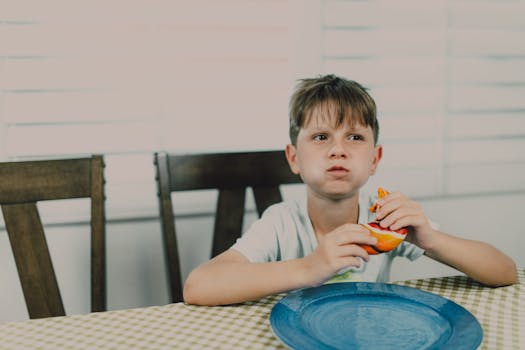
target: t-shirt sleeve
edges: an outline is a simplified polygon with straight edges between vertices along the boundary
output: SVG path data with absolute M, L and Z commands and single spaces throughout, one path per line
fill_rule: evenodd
M 412 261 L 413 261 L 420 257 L 424 254 L 425 250 L 422 249 L 415 245 L 408 242 L 402 242 L 393 252 L 395 256 L 405 257 Z
M 278 245 L 278 234 L 277 230 L 278 216 L 278 211 L 271 207 L 264 212 L 262 217 L 253 223 L 247 231 L 236 242 L 231 248 L 236 250 L 242 254 L 251 262 L 268 262 L 277 260 L 279 246 Z

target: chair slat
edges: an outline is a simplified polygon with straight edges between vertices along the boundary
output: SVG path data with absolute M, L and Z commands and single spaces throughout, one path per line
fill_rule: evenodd
M 105 311 L 107 308 L 107 290 L 106 263 L 105 218 L 105 207 L 104 203 L 105 199 L 104 188 L 105 181 L 103 175 L 104 162 L 101 156 L 94 156 L 92 160 L 91 175 L 91 284 L 92 288 L 91 299 L 91 312 Z
M 256 203 L 256 206 L 259 218 L 265 210 L 270 206 L 277 203 L 281 202 L 282 198 L 280 190 L 278 186 L 273 186 L 269 187 L 253 187 L 252 189 L 254 194 L 254 198 Z
M 244 214 L 245 196 L 246 188 L 236 188 L 232 189 L 221 189 L 219 193 L 215 221 L 212 248 L 212 256 L 215 256 L 228 249 L 240 236 L 242 232 L 242 227 Z
M 169 284 L 169 293 L 171 302 L 177 302 L 183 300 L 183 290 L 181 278 L 180 264 L 178 250 L 178 246 L 176 236 L 175 220 L 171 198 L 171 192 L 169 186 L 169 180 L 170 176 L 169 172 L 168 159 L 166 154 L 155 154 L 156 177 L 162 233 L 164 252 L 167 268 L 167 280 Z
M 65 315 L 65 312 L 44 233 L 40 218 L 37 210 L 36 203 L 16 204 L 1 205 L 9 238 L 11 244 L 30 318 L 39 318 Z
M 283 151 L 266 151 L 262 152 L 229 153 L 219 154 L 175 155 L 170 157 L 170 188 L 176 191 L 216 188 L 225 188 L 261 186 L 268 186 L 280 184 L 298 183 L 298 176 L 290 171 Z
M 90 163 L 84 159 L 71 159 L 67 160 L 30 161 L 24 162 L 13 162 L 3 163 L 0 169 L 0 203 L 14 203 L 35 202 L 43 200 L 89 197 L 91 189 L 90 186 Z M 23 183 L 20 179 L 24 179 Z

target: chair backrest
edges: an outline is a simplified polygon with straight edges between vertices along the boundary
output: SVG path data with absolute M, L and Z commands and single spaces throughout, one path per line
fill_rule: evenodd
M 211 256 L 215 256 L 229 248 L 242 233 L 246 187 L 252 188 L 259 217 L 268 206 L 282 201 L 279 185 L 286 184 L 301 183 L 300 177 L 292 173 L 288 165 L 283 151 L 263 151 L 261 152 L 224 153 L 180 155 L 163 153 L 155 153 L 156 180 L 158 187 L 158 193 L 160 213 L 171 298 L 172 302 L 182 301 L 182 286 L 179 256 L 177 245 L 173 207 L 171 197 L 171 192 L 207 189 L 219 189 L 216 211 Z
M 6 228 L 11 245 L 30 319 L 65 315 L 65 311 L 37 206 L 38 201 L 75 198 L 91 198 L 91 311 L 106 311 L 106 272 L 105 239 L 104 186 L 103 169 L 103 156 L 97 155 L 90 158 L 10 162 L 0 163 L 0 200 Z

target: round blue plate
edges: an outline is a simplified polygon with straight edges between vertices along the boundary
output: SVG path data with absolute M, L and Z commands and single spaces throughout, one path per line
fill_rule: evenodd
M 475 349 L 480 345 L 483 334 L 480 324 L 472 314 L 456 303 L 435 294 L 409 287 L 390 284 L 357 282 L 358 283 L 333 283 L 291 292 L 273 307 L 270 316 L 270 323 L 273 331 L 284 344 L 294 349 L 401 349 L 405 350 L 414 349 Z

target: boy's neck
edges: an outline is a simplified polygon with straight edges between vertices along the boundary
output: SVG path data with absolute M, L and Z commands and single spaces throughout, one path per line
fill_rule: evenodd
M 323 235 L 346 223 L 350 223 L 357 224 L 359 215 L 359 195 L 357 194 L 351 197 L 335 201 L 333 200 L 321 199 L 308 196 L 307 205 L 308 215 L 311 221 L 316 236 Z

